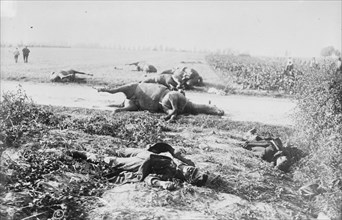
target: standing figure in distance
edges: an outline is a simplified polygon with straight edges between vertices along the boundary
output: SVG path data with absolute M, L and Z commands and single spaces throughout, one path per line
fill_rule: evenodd
M 338 72 L 341 73 L 342 71 L 342 61 L 340 56 L 337 60 L 336 65 L 337 66 L 336 70 L 337 74 Z
M 310 67 L 315 69 L 319 69 L 319 65 L 315 58 L 316 57 L 313 57 L 310 63 Z
M 26 45 L 25 48 L 22 50 L 23 54 L 23 58 L 25 63 L 29 62 L 28 61 L 28 58 L 30 51 L 27 47 Z
M 19 62 L 18 61 L 18 58 L 20 54 L 19 50 L 17 49 L 19 48 L 16 48 L 13 54 L 14 54 L 15 63 Z
M 292 71 L 294 67 L 293 60 L 290 56 L 287 61 L 287 62 L 286 66 L 285 71 L 289 71 L 288 72 Z

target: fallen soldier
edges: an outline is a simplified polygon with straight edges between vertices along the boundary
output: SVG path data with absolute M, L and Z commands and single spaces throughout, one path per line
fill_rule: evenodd
M 198 104 L 192 102 L 187 99 L 182 92 L 178 91 L 171 91 L 166 87 L 162 85 L 158 84 L 148 83 L 132 83 L 116 88 L 100 88 L 96 90 L 99 92 L 107 92 L 113 94 L 121 92 L 125 94 L 126 98 L 124 102 L 124 107 L 120 108 L 114 110 L 114 113 L 125 111 L 132 111 L 147 110 L 151 112 L 163 112 L 168 113 L 164 120 L 174 120 L 177 115 L 184 114 L 200 114 L 200 113 L 220 116 L 224 115 L 224 111 L 212 105 Z
M 247 136 L 246 137 L 240 139 L 245 141 L 245 142 L 241 144 L 243 148 L 248 150 L 250 151 L 255 155 L 268 162 L 272 163 L 278 169 L 283 171 L 287 171 L 289 167 L 289 162 L 287 156 L 284 154 L 283 149 L 284 148 L 282 143 L 280 139 L 279 138 L 265 137 L 260 136 L 256 134 L 256 129 L 254 128 L 247 132 Z
M 90 74 L 89 74 L 70 69 L 70 70 L 65 71 L 63 70 L 57 73 L 53 72 L 51 73 L 50 80 L 52 82 L 80 82 L 85 81 L 85 78 L 80 78 L 75 75 L 78 74 L 92 76 L 94 75 Z
M 84 152 L 76 151 L 69 152 L 73 158 L 86 160 L 93 163 L 103 162 L 109 165 L 114 171 L 112 174 L 107 176 L 111 182 L 118 184 L 140 182 L 144 181 L 149 185 L 155 187 L 161 187 L 168 190 L 173 190 L 177 188 L 178 183 L 186 182 L 195 186 L 204 186 L 209 176 L 200 172 L 198 168 L 197 169 L 192 161 L 183 157 L 180 151 L 165 143 L 158 143 L 149 146 L 145 149 L 128 148 L 117 150 L 113 156 L 101 158 L 100 156 Z M 181 163 L 177 162 L 169 156 L 159 155 L 162 153 L 170 153 L 172 157 L 178 159 Z

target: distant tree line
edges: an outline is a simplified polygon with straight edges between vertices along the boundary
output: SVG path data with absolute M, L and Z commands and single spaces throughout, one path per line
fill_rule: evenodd
M 120 50 L 141 51 L 154 51 L 177 52 L 184 52 L 207 53 L 211 53 L 227 55 L 235 55 L 248 57 L 252 56 L 247 52 L 241 53 L 238 51 L 230 48 L 214 49 L 208 49 L 198 48 L 186 49 L 164 46 L 165 45 L 145 46 L 138 46 L 116 45 L 108 45 L 104 46 L 97 43 L 79 43 L 75 44 L 59 43 L 25 43 L 21 42 L 16 44 L 12 43 L 1 42 L 1 47 L 22 47 L 26 46 L 31 47 L 54 48 L 107 48 Z M 341 50 L 336 49 L 332 46 L 328 46 L 321 49 L 320 54 L 323 57 L 328 57 L 334 55 L 340 57 L 341 55 Z
M 1 43 L 1 47 L 26 47 L 24 46 L 32 47 L 36 47 L 53 48 L 71 48 L 71 46 L 67 45 L 60 45 L 48 44 L 44 44 L 28 43 L 26 44 L 22 43 L 14 44 L 16 43 L 11 44 L 13 43 Z
M 230 54 L 237 54 L 239 53 L 228 48 L 226 49 L 209 49 L 197 48 L 195 47 L 191 49 L 177 48 L 168 46 L 160 45 L 151 46 L 117 45 L 103 45 L 96 43 L 79 43 L 75 44 L 59 43 L 22 43 L 24 42 L 16 43 L 11 43 L 1 42 L 1 47 L 24 47 L 26 46 L 31 47 L 54 48 L 102 48 L 107 49 L 105 48 L 121 50 L 138 51 L 154 51 L 177 52 L 184 52 L 207 53 Z
M 337 49 L 336 49 L 332 46 L 327 46 L 329 47 L 324 47 L 321 51 L 321 56 L 326 57 L 334 55 L 339 57 L 340 55 L 341 57 L 341 52 Z

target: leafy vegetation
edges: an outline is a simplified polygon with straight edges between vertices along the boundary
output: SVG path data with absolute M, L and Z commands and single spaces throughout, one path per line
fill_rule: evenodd
M 37 133 L 41 132 L 44 126 L 48 125 L 52 125 L 58 123 L 58 119 L 53 116 L 53 114 L 35 106 L 36 105 L 29 104 L 32 102 L 26 95 L 23 89 L 19 87 L 17 93 L 5 93 L 3 96 L 3 101 L 1 102 L 0 115 L 0 131 L 1 129 L 0 137 L 2 142 L 9 146 L 19 146 L 21 137 L 25 137 Z
M 341 146 L 342 140 L 342 77 L 341 72 L 336 72 L 335 69 L 327 68 L 320 71 L 312 71 L 306 74 L 305 80 L 298 81 L 298 93 L 297 95 L 299 112 L 297 114 L 297 126 L 299 141 L 303 150 L 308 153 L 308 156 L 302 160 L 295 172 L 295 178 L 305 183 L 309 179 L 319 184 L 324 191 L 317 200 L 313 201 L 316 208 L 323 210 L 327 213 L 336 218 L 342 215 L 341 211 L 342 193 L 342 150 Z
M 229 132 L 242 134 L 251 124 L 233 123 L 214 116 L 185 116 L 175 123 L 166 124 L 158 115 L 145 112 L 128 113 L 111 116 L 110 112 L 98 112 L 94 110 L 43 107 L 33 104 L 22 91 L 14 94 L 5 94 L 6 100 L 1 103 L 1 124 L 3 133 L 1 137 L 2 145 L 1 183 L 2 207 L 2 214 L 13 213 L 13 219 L 31 218 L 48 219 L 92 219 L 101 207 L 107 210 L 103 215 L 111 216 L 114 212 L 129 218 L 135 218 L 137 214 L 134 208 L 128 213 L 126 208 L 113 210 L 113 206 L 105 206 L 100 198 L 103 193 L 119 186 L 109 183 L 105 176 L 113 172 L 104 164 L 72 159 L 69 155 L 69 150 L 80 150 L 103 155 L 109 155 L 116 149 L 127 147 L 144 147 L 148 144 L 158 141 L 164 141 L 174 146 L 180 146 L 184 153 L 215 177 L 205 188 L 187 186 L 175 192 L 166 192 L 162 190 L 152 190 L 143 184 L 136 184 L 139 190 L 146 194 L 135 197 L 135 207 L 154 209 L 160 207 L 186 211 L 197 210 L 205 215 L 223 219 L 232 218 L 263 218 L 263 211 L 246 206 L 244 211 L 234 212 L 205 205 L 209 201 L 213 203 L 221 201 L 217 198 L 222 194 L 232 194 L 247 201 L 272 203 L 274 208 L 286 207 L 293 212 L 293 216 L 311 216 L 309 208 L 295 190 L 298 185 L 288 175 L 276 170 L 269 164 L 253 156 L 237 145 L 232 145 L 229 141 Z M 276 131 L 285 138 L 293 132 L 287 128 L 281 129 L 253 123 L 265 134 Z M 15 134 L 11 129 L 11 122 L 18 127 Z M 7 141 L 9 134 L 16 138 Z M 214 139 L 208 142 L 208 133 Z M 271 215 L 277 217 L 276 212 Z M 25 124 L 32 125 L 27 128 Z
M 66 175 L 64 174 L 69 172 L 80 173 L 85 173 L 84 164 L 79 161 L 73 161 L 66 154 L 67 150 L 70 146 L 67 141 L 60 141 L 56 140 L 49 142 L 42 141 L 51 129 L 59 125 L 59 121 L 63 120 L 63 118 L 56 116 L 51 112 L 45 110 L 33 104 L 24 93 L 22 89 L 18 89 L 17 93 L 8 93 L 4 94 L 0 110 L 1 140 L 1 152 L 3 152 L 11 147 L 16 147 L 19 153 L 19 162 L 12 159 L 4 154 L 2 154 L 1 174 L 1 183 L 6 185 L 6 190 L 13 193 L 8 199 L 4 198 L 4 203 L 15 207 L 13 219 L 21 219 L 28 216 L 36 216 L 42 219 L 49 217 L 62 218 L 66 216 L 71 219 L 82 219 L 85 217 L 84 202 L 81 196 L 94 196 L 101 192 L 106 185 L 101 183 L 103 178 L 101 174 L 107 170 L 100 164 L 93 167 L 89 167 L 86 173 L 91 173 L 93 177 L 92 181 L 84 182 L 80 189 L 79 185 L 83 181 L 78 179 L 76 184 L 68 184 L 69 177 L 62 178 L 61 174 Z M 48 184 L 49 181 L 56 181 L 60 182 L 58 191 L 54 187 Z M 61 148 L 61 154 L 56 154 L 46 149 L 56 149 L 59 145 Z
M 45 108 L 40 107 L 32 103 L 23 90 L 19 89 L 16 93 L 5 93 L 0 107 L 1 145 L 1 152 L 16 147 L 19 157 L 18 161 L 11 159 L 6 153 L 2 154 L 1 181 L 6 187 L 6 191 L 13 192 L 11 198 L 2 202 L 8 205 L 14 205 L 16 209 L 13 219 L 20 219 L 31 216 L 45 219 L 49 217 L 73 219 L 83 219 L 87 217 L 86 207 L 89 203 L 88 197 L 98 197 L 110 184 L 104 176 L 112 171 L 104 163 L 90 164 L 85 161 L 76 161 L 68 155 L 69 149 L 78 149 L 78 144 L 57 136 L 52 136 L 50 132 L 53 128 L 59 133 L 68 130 L 68 134 L 71 130 L 79 131 L 92 135 L 107 135 L 125 140 L 124 144 L 131 147 L 144 146 L 149 143 L 157 142 L 160 135 L 162 126 L 157 119 L 147 120 L 140 116 L 127 118 L 118 118 L 111 120 L 99 115 L 87 118 L 71 118 L 64 115 L 57 115 Z
M 282 58 L 266 58 L 224 55 L 210 55 L 206 57 L 208 62 L 223 78 L 229 79 L 229 82 L 232 82 L 240 86 L 242 90 L 259 90 L 276 92 L 293 95 L 296 94 L 297 82 L 303 78 L 303 74 L 315 70 L 328 67 L 334 68 L 335 64 L 333 60 L 321 60 L 316 66 L 312 66 L 309 60 L 301 59 L 295 59 L 294 64 L 294 70 L 286 70 L 286 60 Z
M 240 57 L 216 55 L 212 55 L 207 57 L 208 62 L 221 74 L 231 79 L 234 83 L 242 85 L 242 89 L 281 91 L 288 94 L 292 94 L 298 100 L 295 131 L 290 138 L 292 143 L 296 143 L 300 151 L 297 151 L 302 158 L 295 157 L 292 161 L 300 161 L 293 167 L 294 179 L 303 185 L 311 183 L 317 183 L 321 189 L 320 194 L 310 201 L 311 209 L 317 212 L 322 211 L 334 218 L 341 216 L 342 190 L 342 150 L 340 146 L 342 142 L 342 76 L 340 71 L 337 71 L 336 64 L 331 60 L 327 59 L 321 60 L 313 65 L 305 60 L 296 60 L 294 70 L 290 73 L 284 70 L 285 60 L 275 59 L 268 59 L 248 57 Z

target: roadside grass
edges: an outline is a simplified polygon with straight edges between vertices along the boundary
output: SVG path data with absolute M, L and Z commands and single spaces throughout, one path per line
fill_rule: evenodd
M 274 169 L 272 165 L 254 156 L 239 146 L 240 142 L 234 136 L 243 135 L 249 128 L 256 127 L 263 134 L 279 135 L 282 139 L 291 138 L 293 129 L 248 122 L 235 122 L 215 116 L 200 115 L 194 116 L 182 116 L 174 123 L 165 122 L 161 118 L 162 114 L 152 114 L 148 112 L 129 112 L 119 113 L 112 116 L 110 111 L 103 111 L 87 109 L 61 107 L 39 106 L 29 103 L 24 94 L 20 93 L 10 97 L 1 107 L 1 127 L 2 154 L 1 175 L 6 178 L 1 178 L 1 194 L 8 199 L 1 200 L 4 214 L 10 210 L 18 215 L 15 219 L 31 217 L 36 213 L 43 213 L 39 217 L 43 219 L 51 218 L 58 210 L 68 219 L 100 219 L 104 216 L 114 217 L 136 218 L 138 212 L 158 218 L 167 215 L 157 210 L 163 209 L 181 212 L 191 212 L 190 218 L 195 213 L 216 219 L 262 219 L 269 218 L 286 219 L 299 217 L 308 218 L 314 215 L 307 201 L 297 194 L 298 184 L 292 180 L 291 174 Z M 207 187 L 194 187 L 189 185 L 172 192 L 148 187 L 141 183 L 136 183 L 132 196 L 122 200 L 118 198 L 114 202 L 122 202 L 129 205 L 129 209 L 104 203 L 100 196 L 120 188 L 106 181 L 104 176 L 111 171 L 102 164 L 93 165 L 84 161 L 70 161 L 66 155 L 68 150 L 80 150 L 103 155 L 110 155 L 116 149 L 128 147 L 144 148 L 148 144 L 160 141 L 166 142 L 173 146 L 179 147 L 184 154 L 196 163 L 200 169 L 211 174 Z M 235 196 L 241 206 L 237 205 L 227 206 L 230 196 Z M 16 203 L 8 203 L 10 198 Z M 218 209 L 219 205 L 228 209 Z M 131 184 L 123 187 L 133 187 Z M 21 197 L 15 197 L 19 192 Z

